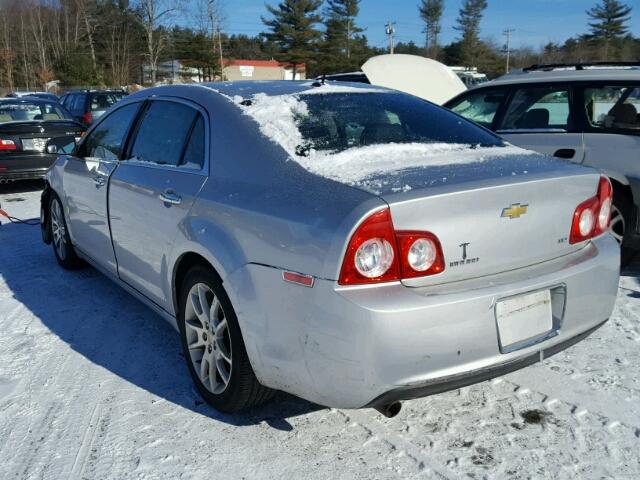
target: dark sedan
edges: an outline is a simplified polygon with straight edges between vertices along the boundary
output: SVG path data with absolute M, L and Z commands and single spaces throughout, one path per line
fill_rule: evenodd
M 13 180 L 43 178 L 47 169 L 54 162 L 56 155 L 45 153 L 45 145 L 50 138 L 68 135 L 79 137 L 83 134 L 85 127 L 75 121 L 66 109 L 56 102 L 31 97 L 16 99 L 0 99 L 0 183 Z

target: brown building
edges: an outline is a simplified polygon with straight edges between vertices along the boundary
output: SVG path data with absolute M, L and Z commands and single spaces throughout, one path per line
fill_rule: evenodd
M 275 60 L 246 60 L 240 59 L 238 60 L 227 60 L 223 72 L 224 79 L 232 81 L 239 80 L 293 80 L 293 69 L 291 65 L 281 63 Z M 298 65 L 296 68 L 296 80 L 301 80 L 306 79 L 305 65 Z

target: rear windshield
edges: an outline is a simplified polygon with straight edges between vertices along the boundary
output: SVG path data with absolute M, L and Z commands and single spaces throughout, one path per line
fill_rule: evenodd
M 100 93 L 93 93 L 91 96 L 91 101 L 90 110 L 95 111 L 106 110 L 126 96 L 125 92 L 102 92 Z
M 0 103 L 0 124 L 15 121 L 44 121 L 67 120 L 71 119 L 70 115 L 57 103 L 49 102 L 21 102 L 17 103 Z
M 305 111 L 297 114 L 297 125 L 304 142 L 296 148 L 296 155 L 306 156 L 310 150 L 338 153 L 348 149 L 374 145 L 399 144 L 458 144 L 483 147 L 503 146 L 503 142 L 495 135 L 444 109 L 412 96 L 401 94 L 385 93 L 333 94 L 309 94 L 298 96 L 306 105 Z

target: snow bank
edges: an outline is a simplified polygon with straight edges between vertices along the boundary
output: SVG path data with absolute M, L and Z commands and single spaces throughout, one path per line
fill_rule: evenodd
M 422 167 L 431 167 L 478 163 L 503 157 L 517 155 L 523 156 L 540 155 L 511 145 L 504 147 L 480 147 L 462 144 L 435 143 L 431 144 L 421 143 L 402 144 L 398 143 L 354 147 L 338 153 L 310 149 L 305 156 L 296 155 L 296 148 L 306 143 L 298 128 L 299 119 L 310 114 L 303 96 L 320 93 L 353 92 L 363 93 L 368 90 L 354 87 L 327 85 L 295 95 L 270 96 L 265 94 L 258 94 L 253 97 L 250 104 L 244 104 L 244 98 L 237 96 L 232 99 L 244 112 L 258 123 L 263 134 L 284 148 L 291 158 L 312 173 L 347 184 L 372 189 L 371 177 L 382 174 L 392 174 L 398 171 Z

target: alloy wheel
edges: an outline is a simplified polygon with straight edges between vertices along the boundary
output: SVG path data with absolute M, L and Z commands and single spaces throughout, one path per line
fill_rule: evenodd
M 191 362 L 203 386 L 212 393 L 218 395 L 225 391 L 231 378 L 232 360 L 232 350 L 230 333 L 226 317 L 221 304 L 211 288 L 203 283 L 197 283 L 189 291 L 185 308 L 184 322 L 187 345 Z
M 56 252 L 62 261 L 66 258 L 67 248 L 66 241 L 66 230 L 61 206 L 58 200 L 54 199 L 51 204 L 51 228 L 54 245 Z
M 618 242 L 620 244 L 622 244 L 624 236 L 625 230 L 625 221 L 621 211 L 614 205 L 612 208 L 610 227 L 611 233 Z

